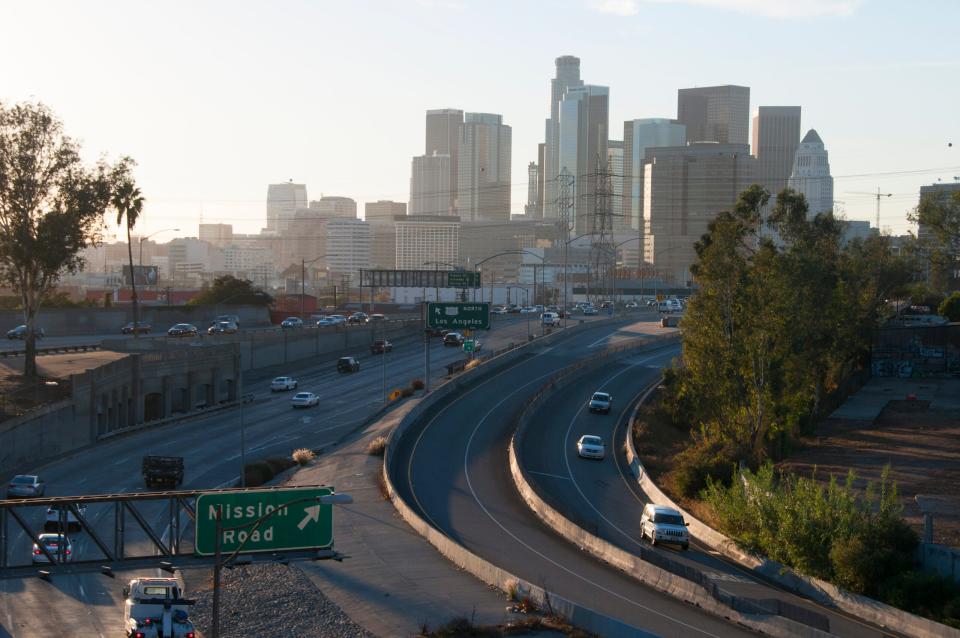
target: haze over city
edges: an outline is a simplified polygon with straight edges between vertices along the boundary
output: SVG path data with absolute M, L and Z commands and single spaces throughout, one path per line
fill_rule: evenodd
M 311 199 L 324 195 L 350 196 L 360 204 L 381 199 L 409 201 L 411 157 L 423 153 L 424 112 L 442 108 L 500 114 L 512 130 L 511 213 L 522 214 L 527 200 L 527 163 L 537 160 L 537 143 L 542 143 L 556 56 L 577 55 L 585 82 L 610 87 L 610 139 L 620 139 L 625 119 L 676 117 L 678 88 L 731 84 L 750 87 L 750 105 L 802 105 L 802 132 L 815 128 L 829 150 L 837 211 L 851 220 L 874 220 L 876 188 L 893 195 L 881 202 L 881 227 L 896 235 L 910 230 L 905 214 L 916 205 L 920 186 L 960 176 L 956 113 L 960 60 L 954 32 L 959 7 L 951 2 L 902 3 L 848 0 L 806 2 L 729 0 L 663 1 L 486 2 L 422 0 L 409 2 L 163 3 L 96 2 L 3 3 L 0 80 L 6 101 L 43 100 L 64 120 L 68 133 L 82 141 L 87 156 L 130 154 L 138 161 L 136 175 L 147 202 L 137 233 L 179 226 L 181 236 L 195 236 L 198 221 L 232 224 L 236 232 L 255 232 L 264 226 L 267 184 L 290 180 L 307 185 Z

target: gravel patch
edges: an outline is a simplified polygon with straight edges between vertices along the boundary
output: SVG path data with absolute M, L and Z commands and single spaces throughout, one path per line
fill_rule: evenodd
M 331 601 L 296 567 L 272 563 L 243 566 L 222 572 L 220 623 L 221 638 L 269 637 L 274 638 L 302 638 L 306 636 L 323 636 L 327 638 L 377 638 L 354 622 L 335 604 Z M 189 594 L 198 601 L 191 611 L 191 617 L 197 629 L 205 636 L 210 636 L 213 592 L 212 587 Z

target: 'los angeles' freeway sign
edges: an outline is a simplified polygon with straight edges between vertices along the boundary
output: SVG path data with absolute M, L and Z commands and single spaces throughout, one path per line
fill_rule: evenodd
M 333 494 L 333 487 L 315 487 L 283 488 L 251 491 L 219 492 L 198 495 L 196 503 L 196 518 L 195 553 L 204 556 L 214 555 L 216 548 L 217 511 L 220 511 L 221 553 L 232 553 L 242 546 L 241 553 L 329 548 L 333 545 L 332 505 L 319 503 L 319 497 Z
M 489 303 L 483 302 L 462 303 L 430 302 L 427 306 L 427 323 L 429 328 L 438 329 L 461 330 L 466 329 L 489 329 Z

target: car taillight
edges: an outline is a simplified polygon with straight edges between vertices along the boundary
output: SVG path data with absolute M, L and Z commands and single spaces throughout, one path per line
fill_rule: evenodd
M 67 554 L 65 555 L 69 555 L 71 554 L 71 550 L 69 549 L 67 549 L 65 553 Z
M 186 633 L 186 638 L 195 638 L 195 633 L 191 631 Z
M 41 555 L 42 553 L 43 552 L 39 549 L 34 549 L 34 555 Z
M 142 632 L 137 631 L 134 635 L 134 638 L 145 638 L 145 634 Z
M 147 618 L 142 621 L 144 625 L 148 626 L 152 624 L 152 620 L 151 618 Z

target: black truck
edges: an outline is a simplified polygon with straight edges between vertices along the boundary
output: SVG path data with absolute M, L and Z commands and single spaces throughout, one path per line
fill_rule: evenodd
M 184 463 L 182 457 L 148 455 L 143 457 L 142 464 L 142 473 L 147 488 L 164 487 L 171 489 L 177 488 L 182 483 L 184 471 Z

